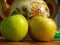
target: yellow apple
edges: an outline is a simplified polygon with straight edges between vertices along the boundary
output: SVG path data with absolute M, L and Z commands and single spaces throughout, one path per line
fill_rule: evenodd
M 53 40 L 54 36 L 55 36 L 57 27 L 55 21 L 49 18 L 37 16 L 36 16 L 32 18 L 31 19 L 29 22 L 30 27 L 29 28 L 29 33 L 32 38 L 38 41 L 48 41 Z

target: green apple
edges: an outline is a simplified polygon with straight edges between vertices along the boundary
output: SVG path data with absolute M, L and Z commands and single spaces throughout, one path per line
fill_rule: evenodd
M 3 20 L 1 24 L 1 32 L 2 34 L 7 40 L 12 41 L 20 41 L 24 39 L 28 32 L 28 22 L 24 16 L 19 14 L 17 14 L 12 16 L 11 16 L 6 19 Z
M 53 39 L 56 33 L 56 29 L 57 27 L 55 21 L 49 18 L 38 16 L 36 16 L 32 18 L 31 19 L 29 22 L 30 27 L 29 31 L 29 35 L 34 39 L 38 41 L 49 41 Z

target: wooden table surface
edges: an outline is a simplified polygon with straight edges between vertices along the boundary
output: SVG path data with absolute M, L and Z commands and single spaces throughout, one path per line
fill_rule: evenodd
M 10 42 L 6 41 L 3 37 L 0 36 L 0 45 L 60 45 L 60 41 L 52 40 L 54 41 L 46 42 L 40 42 L 28 41 L 16 42 Z

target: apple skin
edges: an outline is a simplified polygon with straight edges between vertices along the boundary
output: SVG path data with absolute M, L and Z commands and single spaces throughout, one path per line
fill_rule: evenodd
M 31 19 L 29 22 L 29 27 L 30 25 L 29 30 L 29 34 L 31 38 L 37 41 L 49 41 L 53 40 L 54 36 L 55 36 L 57 27 L 55 21 L 49 18 L 37 16 L 36 16 L 32 18 Z
M 11 41 L 22 41 L 24 39 L 28 32 L 28 22 L 23 15 L 18 14 L 16 15 L 11 16 L 6 19 L 3 20 L 1 24 L 1 32 L 3 36 L 4 36 L 6 40 Z

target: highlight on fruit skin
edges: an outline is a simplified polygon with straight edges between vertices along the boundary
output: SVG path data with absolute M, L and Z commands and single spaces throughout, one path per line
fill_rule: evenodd
M 54 20 L 53 20 L 49 18 L 36 16 L 32 18 L 31 19 L 29 22 L 29 34 L 32 39 L 38 41 L 49 41 L 53 40 L 56 33 L 57 26 Z

